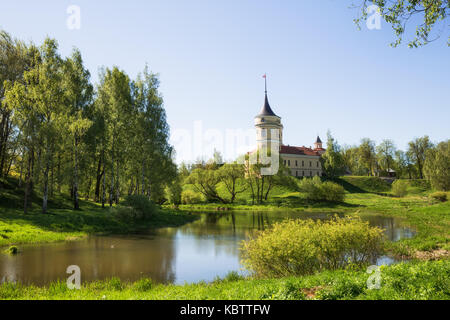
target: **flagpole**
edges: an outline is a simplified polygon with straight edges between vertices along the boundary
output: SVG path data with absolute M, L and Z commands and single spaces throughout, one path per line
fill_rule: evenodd
M 267 76 L 265 73 L 264 77 L 265 81 L 265 92 L 267 95 Z

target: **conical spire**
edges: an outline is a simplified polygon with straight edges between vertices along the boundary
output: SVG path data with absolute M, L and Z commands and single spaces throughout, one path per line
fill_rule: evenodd
M 263 77 L 265 80 L 265 100 L 263 108 L 261 110 L 259 115 L 262 116 L 276 116 L 276 115 L 271 108 L 268 100 L 267 89 L 267 77 L 265 74 Z

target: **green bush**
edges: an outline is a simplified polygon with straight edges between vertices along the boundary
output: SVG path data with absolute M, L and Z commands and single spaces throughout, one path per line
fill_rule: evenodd
M 393 182 L 392 187 L 392 193 L 397 197 L 403 197 L 407 195 L 408 191 L 408 182 L 404 180 L 397 180 Z
M 328 182 L 322 182 L 318 176 L 316 176 L 312 179 L 306 178 L 300 181 L 299 186 L 300 191 L 304 194 L 305 199 L 313 201 L 320 201 L 341 202 L 345 199 L 345 189 L 341 186 L 335 183 L 327 181 Z
M 153 282 L 151 279 L 147 278 L 142 278 L 134 283 L 134 288 L 138 291 L 142 292 L 149 291 L 153 288 Z
M 304 275 L 327 269 L 335 270 L 344 268 L 350 265 L 360 267 L 373 263 L 382 251 L 384 235 L 381 229 L 368 226 L 368 222 L 364 222 L 358 218 L 340 218 L 336 217 L 328 221 L 298 220 L 290 220 L 274 224 L 272 228 L 262 232 L 258 236 L 245 241 L 242 246 L 243 262 L 244 266 L 258 277 L 280 277 Z
M 156 213 L 157 208 L 146 196 L 142 195 L 130 195 L 123 200 L 120 205 L 113 209 L 113 212 L 118 219 L 124 221 L 144 220 L 152 217 Z
M 196 204 L 204 202 L 204 197 L 199 193 L 195 192 L 191 190 L 186 190 L 182 192 L 181 196 L 181 200 L 182 204 Z
M 171 183 L 166 187 L 165 192 L 167 200 L 170 204 L 177 205 L 181 204 L 182 191 L 182 187 L 181 184 L 178 179 L 177 180 Z
M 430 195 L 430 197 L 438 201 L 445 202 L 448 200 L 447 195 L 447 193 L 445 192 L 435 192 Z

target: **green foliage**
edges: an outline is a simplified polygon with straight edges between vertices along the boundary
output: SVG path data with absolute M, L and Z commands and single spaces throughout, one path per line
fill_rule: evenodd
M 178 176 L 175 180 L 168 184 L 168 185 L 165 190 L 165 192 L 167 199 L 169 203 L 174 205 L 178 205 L 182 203 L 182 186 L 180 182 L 180 178 Z
M 450 191 L 450 140 L 442 142 L 435 147 L 428 150 L 426 156 L 424 167 L 424 172 L 425 176 L 430 182 L 433 188 L 437 190 Z
M 311 179 L 307 178 L 302 179 L 299 184 L 299 188 L 305 199 L 312 201 L 321 201 L 340 202 L 344 201 L 345 195 L 345 191 L 343 187 L 335 183 L 328 181 L 324 182 L 323 183 L 319 177 L 316 176 Z
M 17 246 L 10 246 L 9 248 L 5 250 L 6 253 L 11 255 L 15 255 L 18 254 L 19 250 Z
M 332 136 L 330 132 L 327 133 L 328 137 L 327 148 L 325 154 L 322 155 L 322 165 L 326 175 L 331 178 L 336 177 L 344 173 L 345 169 L 345 163 L 343 157 L 341 153 L 341 149 L 339 145 Z
M 380 167 L 380 169 L 386 172 L 390 169 L 393 169 L 394 160 L 394 156 L 396 151 L 396 149 L 395 145 L 393 141 L 389 139 L 385 139 L 377 146 L 376 151 L 377 151 L 378 163 Z
M 407 155 L 411 160 L 414 164 L 417 170 L 420 179 L 424 179 L 423 169 L 426 157 L 428 150 L 432 149 L 433 145 L 430 140 L 428 136 L 423 136 L 425 137 L 417 138 L 410 142 L 408 148 Z
M 355 218 L 336 218 L 329 221 L 294 220 L 277 223 L 270 229 L 263 232 L 258 236 L 243 243 L 242 249 L 244 266 L 258 277 L 280 277 L 304 275 L 327 269 L 334 270 L 344 268 L 349 265 L 365 266 L 373 261 L 383 250 L 383 231 L 378 228 L 373 228 L 367 223 Z
M 159 92 L 159 77 L 146 68 L 134 81 L 123 71 L 117 67 L 103 69 L 100 73 L 100 82 L 95 91 L 90 81 L 90 75 L 84 64 L 79 49 L 74 49 L 70 57 L 61 58 L 56 40 L 46 38 L 42 46 L 28 45 L 13 39 L 1 30 L 0 35 L 0 58 L 2 67 L 0 71 L 0 123 L 9 131 L 0 133 L 0 177 L 13 174 L 24 182 L 24 212 L 32 208 L 33 193 L 42 193 L 42 209 L 45 214 L 56 194 L 67 193 L 72 197 L 74 209 L 79 209 L 80 197 L 93 198 L 104 205 L 109 199 L 110 206 L 119 203 L 121 194 L 145 194 L 160 204 L 164 194 L 164 186 L 176 176 L 176 167 L 172 161 L 172 148 L 169 144 L 169 131 L 162 98 Z M 6 171 L 4 167 L 5 163 L 9 164 Z
M 154 284 L 152 280 L 147 278 L 144 278 L 137 281 L 133 284 L 133 287 L 139 292 L 143 292 L 150 291 L 154 286 Z
M 190 190 L 184 190 L 181 195 L 181 202 L 184 204 L 199 204 L 204 202 L 204 197 L 200 193 Z
M 375 175 L 376 157 L 375 146 L 375 142 L 369 138 L 365 138 L 361 140 L 361 143 L 358 149 L 358 160 L 362 167 L 364 167 L 367 175 Z
M 221 177 L 219 175 L 217 170 L 205 168 L 198 168 L 194 169 L 186 180 L 186 184 L 192 184 L 196 192 L 203 194 L 207 201 L 211 202 L 218 201 L 222 203 L 227 203 L 228 201 L 220 195 L 217 190 L 217 185 L 220 181 Z
M 445 192 L 437 192 L 430 194 L 430 196 L 431 198 L 441 202 L 446 202 L 448 200 L 447 193 Z
M 245 170 L 244 165 L 235 163 L 231 164 L 225 164 L 219 168 L 217 173 L 220 181 L 224 184 L 226 189 L 230 196 L 229 202 L 232 203 L 235 201 L 237 195 L 243 192 L 247 189 L 247 186 L 244 179 L 245 174 Z
M 375 5 L 380 15 L 387 23 L 391 25 L 396 37 L 395 41 L 391 43 L 391 46 L 396 47 L 402 43 L 407 28 L 408 22 L 416 23 L 416 29 L 410 34 L 414 37 L 408 43 L 408 48 L 416 48 L 427 44 L 439 38 L 447 23 L 445 20 L 448 18 L 450 11 L 448 0 L 416 1 L 403 1 L 399 0 L 395 1 L 375 0 L 370 1 L 364 0 L 360 6 L 361 14 L 359 18 L 355 19 L 355 23 L 360 27 L 361 20 L 366 20 L 370 19 L 369 14 L 374 14 L 374 12 L 367 12 L 369 6 Z M 450 47 L 450 35 L 447 43 Z M 439 30 L 434 32 L 432 30 Z
M 395 180 L 392 185 L 392 192 L 395 196 L 399 197 L 403 197 L 407 195 L 408 191 L 408 182 L 403 180 Z
M 121 220 L 125 221 L 142 220 L 150 219 L 155 213 L 157 209 L 155 205 L 145 196 L 141 195 L 130 195 L 125 198 L 121 203 L 121 205 L 113 209 L 114 214 Z

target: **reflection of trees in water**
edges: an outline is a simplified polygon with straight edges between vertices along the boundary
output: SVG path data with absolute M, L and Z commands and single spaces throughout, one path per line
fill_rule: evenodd
M 81 269 L 82 282 L 98 280 L 114 277 L 118 277 L 124 281 L 134 281 L 144 277 L 150 277 L 158 282 L 173 282 L 175 278 L 174 266 L 175 251 L 172 241 L 153 239 L 131 239 L 111 237 L 95 237 L 86 241 L 54 245 L 47 245 L 28 248 L 8 264 L 8 269 L 14 268 L 15 272 L 15 277 L 18 281 L 29 284 L 44 285 L 59 279 L 63 281 L 67 280 L 66 268 L 71 265 L 78 265 Z M 0 257 L 0 271 L 2 273 L 4 264 Z

